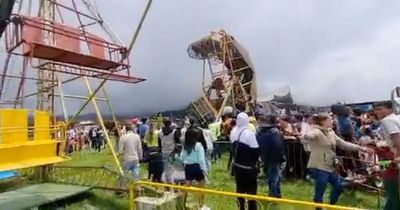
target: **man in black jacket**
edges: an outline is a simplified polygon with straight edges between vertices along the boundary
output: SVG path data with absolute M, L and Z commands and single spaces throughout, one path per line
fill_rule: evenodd
M 267 176 L 267 180 L 269 189 L 269 196 L 274 197 L 281 198 L 281 193 L 280 186 L 282 166 L 285 161 L 285 155 L 284 144 L 282 135 L 279 130 L 276 126 L 277 122 L 277 118 L 271 114 L 267 116 L 259 116 L 259 124 L 260 128 L 257 135 L 257 139 L 260 149 L 262 160 L 264 163 L 264 171 Z

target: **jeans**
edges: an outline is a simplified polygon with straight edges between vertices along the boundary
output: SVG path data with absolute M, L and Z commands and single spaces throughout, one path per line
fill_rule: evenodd
M 330 204 L 332 205 L 336 204 L 342 191 L 342 187 L 339 176 L 338 175 L 335 171 L 333 172 L 329 172 L 313 168 L 310 169 L 311 177 L 314 179 L 315 183 L 314 202 L 318 203 L 322 203 L 323 199 L 326 189 L 328 183 L 332 184 L 332 192 L 330 198 Z
M 131 172 L 135 181 L 139 180 L 140 179 L 140 175 L 139 170 L 140 170 L 140 166 L 138 162 L 139 161 L 127 161 L 129 162 L 124 162 L 124 171 L 127 175 L 130 171 Z
M 280 186 L 281 180 L 281 170 L 282 172 L 281 165 L 283 164 L 278 164 L 268 163 L 266 166 L 265 170 L 266 172 L 267 180 L 269 191 L 269 196 L 274 197 L 281 198 L 281 190 Z
M 400 209 L 399 187 L 399 182 L 395 180 L 384 180 L 384 186 L 385 192 L 386 202 L 384 210 Z
M 134 181 L 140 180 L 140 168 L 139 161 L 126 161 L 125 163 L 124 161 L 123 169 L 126 177 L 127 175 L 128 177 L 129 172 L 131 172 L 134 180 L 136 180 Z M 124 178 L 120 178 L 119 182 L 119 186 L 122 187 L 126 187 L 126 179 Z

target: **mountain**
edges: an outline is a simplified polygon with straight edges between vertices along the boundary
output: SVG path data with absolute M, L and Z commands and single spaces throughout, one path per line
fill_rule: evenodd
M 174 116 L 172 117 L 182 118 L 186 116 L 187 115 L 186 110 L 187 109 L 181 109 L 179 110 L 175 110 L 165 111 L 161 112 L 162 116 L 167 117 Z M 143 113 L 138 115 L 132 114 L 118 114 L 117 113 L 116 118 L 120 120 L 123 119 L 130 119 L 138 117 L 140 118 L 143 117 L 148 117 L 156 115 L 160 114 L 159 113 L 155 113 L 147 114 Z M 97 121 L 97 117 L 96 113 L 90 113 L 86 114 L 83 114 L 77 117 L 77 121 L 85 121 L 89 120 L 93 121 Z M 103 114 L 103 120 L 112 120 L 112 115 L 110 114 Z M 57 115 L 57 119 L 59 120 L 63 120 L 65 118 L 61 115 Z M 70 119 L 74 116 L 69 116 L 69 120 Z

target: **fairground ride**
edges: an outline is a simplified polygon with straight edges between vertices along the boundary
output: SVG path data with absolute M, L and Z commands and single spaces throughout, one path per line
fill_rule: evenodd
M 9 171 L 16 171 L 37 181 L 80 185 L 109 189 L 117 188 L 118 177 L 124 174 L 109 136 L 104 125 L 102 114 L 104 110 L 100 110 L 98 102 L 105 102 L 113 117 L 114 123 L 118 125 L 105 85 L 107 81 L 113 81 L 134 84 L 145 80 L 133 75 L 129 61 L 129 56 L 137 39 L 143 23 L 152 4 L 152 0 L 148 1 L 131 41 L 128 46 L 124 45 L 102 18 L 94 0 L 70 0 L 66 1 L 52 0 L 33 1 L 29 0 L 1 0 L 0 9 L 0 31 L 5 43 L 5 57 L 0 82 L 0 162 L 0 172 Z M 109 167 L 86 166 L 72 167 L 62 167 L 54 164 L 68 160 L 64 153 L 66 140 L 65 131 L 77 118 L 89 104 L 93 105 L 99 123 L 104 132 L 106 140 L 114 159 L 114 164 Z M 13 200 L 0 203 L 0 209 L 28 208 L 41 203 L 19 202 L 18 197 Z M 74 114 L 67 112 L 68 99 L 84 101 L 83 105 Z M 88 96 L 69 94 L 71 87 L 79 87 L 79 93 L 85 92 L 80 87 L 86 87 Z M 56 110 L 61 110 L 64 117 L 62 121 L 56 117 Z M 26 107 L 35 107 L 31 111 Z
M 203 73 L 202 84 L 203 96 L 191 103 L 188 109 L 189 114 L 197 118 L 201 124 L 214 121 L 220 119 L 224 106 L 230 106 L 238 110 L 245 111 L 251 111 L 257 95 L 256 90 L 256 79 L 254 67 L 250 59 L 248 52 L 230 35 L 223 30 L 216 32 L 212 32 L 207 36 L 189 45 L 188 52 L 190 58 L 195 59 L 203 60 Z

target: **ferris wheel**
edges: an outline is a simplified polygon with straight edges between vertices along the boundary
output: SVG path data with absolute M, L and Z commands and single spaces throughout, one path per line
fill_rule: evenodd
M 153 1 L 149 0 L 143 13 L 129 45 L 125 45 L 111 29 L 101 15 L 94 0 L 72 0 L 68 1 L 50 0 L 35 1 L 29 0 L 10 1 L 1 1 L 0 14 L 0 33 L 4 41 L 4 50 L 5 54 L 4 65 L 0 72 L 0 143 L 0 150 L 1 156 L 0 171 L 51 165 L 66 160 L 61 147 L 66 144 L 65 129 L 72 125 L 88 104 L 92 104 L 97 117 L 113 156 L 118 173 L 123 174 L 117 155 L 112 146 L 98 103 L 104 100 L 113 117 L 114 123 L 118 125 L 105 85 L 107 81 L 112 81 L 135 84 L 146 80 L 133 74 L 129 60 L 130 54 L 137 39 L 141 28 Z M 68 100 L 83 100 L 83 104 L 76 113 L 67 112 Z M 86 88 L 87 95 L 75 95 L 68 92 L 70 88 L 63 88 L 67 85 Z M 56 105 L 62 110 L 63 120 L 56 116 Z M 85 89 L 80 89 L 80 93 L 85 93 Z M 14 154 L 22 154 L 17 159 Z M 28 105 L 34 109 L 28 110 Z
M 188 112 L 196 117 L 201 123 L 205 123 L 219 119 L 223 111 L 224 107 L 229 106 L 234 108 L 238 111 L 250 111 L 256 99 L 256 78 L 253 64 L 251 61 L 248 53 L 241 44 L 223 30 L 216 32 L 211 32 L 211 34 L 189 45 L 188 52 L 190 58 L 203 60 L 203 75 L 202 82 L 203 96 L 190 104 Z

